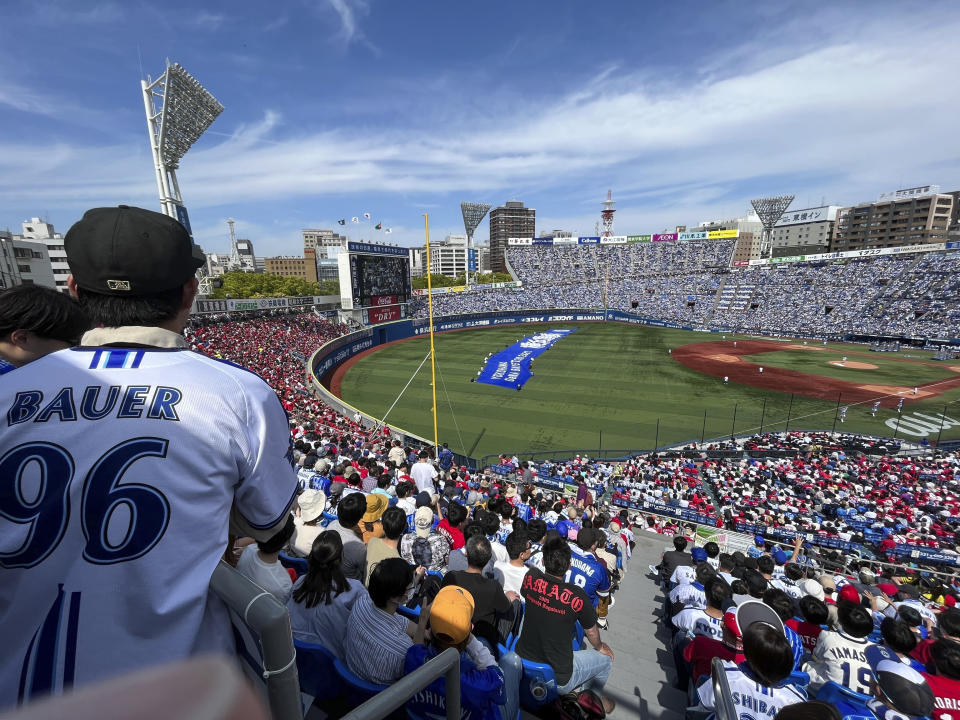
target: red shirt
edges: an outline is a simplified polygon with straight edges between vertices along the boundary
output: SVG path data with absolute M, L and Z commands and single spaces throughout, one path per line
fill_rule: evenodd
M 460 529 L 454 528 L 450 525 L 447 518 L 443 518 L 438 525 L 438 531 L 440 532 L 449 538 L 451 542 L 451 550 L 456 550 L 464 546 L 465 542 L 463 533 Z
M 960 717 L 960 681 L 941 676 L 922 673 L 933 693 L 935 698 L 935 705 L 933 716 L 935 720 L 953 720 Z
M 703 635 L 697 635 L 686 645 L 683 651 L 683 658 L 692 665 L 691 677 L 696 681 L 703 676 L 709 676 L 711 671 L 711 662 L 714 657 L 718 657 L 725 661 L 733 661 L 739 663 L 745 660 L 744 656 L 720 641 Z
M 791 618 L 785 622 L 785 625 L 793 629 L 801 638 L 804 649 L 810 652 L 816 647 L 817 641 L 822 630 L 822 627 L 805 621 L 801 621 Z

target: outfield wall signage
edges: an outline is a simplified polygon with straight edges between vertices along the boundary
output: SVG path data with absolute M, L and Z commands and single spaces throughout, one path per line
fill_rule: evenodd
M 608 236 L 600 238 L 600 244 L 626 244 L 627 240 L 627 236 Z
M 678 240 L 682 241 L 703 240 L 708 239 L 709 233 L 706 231 L 698 231 L 696 232 L 686 232 L 678 234 Z
M 578 244 L 579 238 L 569 237 L 554 237 L 552 244 L 557 245 L 574 245 Z
M 595 245 L 600 243 L 600 237 L 578 237 L 577 240 L 578 244 L 591 245 Z
M 677 233 L 661 233 L 659 234 L 654 234 L 652 237 L 653 242 L 675 242 L 677 239 Z
M 508 246 L 528 246 L 532 244 L 532 238 L 508 238 L 507 242 Z
M 196 300 L 190 314 L 198 314 L 232 312 L 286 308 L 305 308 L 315 305 L 330 305 L 339 304 L 340 296 L 305 296 L 303 297 L 272 298 L 234 299 L 206 299 Z
M 733 229 L 731 230 L 724 230 L 708 231 L 708 239 L 720 239 L 739 238 L 739 229 Z
M 749 261 L 750 266 L 768 265 L 772 264 L 829 260 L 842 260 L 869 257 L 942 251 L 947 249 L 949 244 L 941 243 L 927 243 L 929 244 L 846 251 L 837 252 L 763 259 L 754 259 Z
M 611 236 L 549 237 L 525 238 L 508 238 L 507 243 L 508 247 L 522 247 L 534 245 L 570 245 L 577 244 L 584 245 L 641 243 L 656 242 L 695 241 L 735 238 L 739 237 L 739 230 L 698 231 L 679 233 L 668 233 L 621 236 Z
M 960 242 L 947 242 L 945 245 L 945 249 L 960 249 Z
M 645 234 L 643 235 L 635 235 L 627 236 L 627 242 L 632 243 L 651 242 L 653 236 L 649 234 Z

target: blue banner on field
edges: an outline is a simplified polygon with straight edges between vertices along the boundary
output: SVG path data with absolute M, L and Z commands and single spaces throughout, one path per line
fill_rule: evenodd
M 513 389 L 518 389 L 532 377 L 531 364 L 532 360 L 547 350 L 558 340 L 575 331 L 575 328 L 545 331 L 526 338 L 493 355 L 486 363 L 476 381 Z

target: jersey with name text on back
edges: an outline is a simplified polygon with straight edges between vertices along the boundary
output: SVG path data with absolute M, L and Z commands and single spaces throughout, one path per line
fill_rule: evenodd
M 807 697 L 804 691 L 789 684 L 769 687 L 762 684 L 753 676 L 748 665 L 744 663 L 738 665 L 729 661 L 722 661 L 725 671 L 737 720 L 772 720 L 783 707 L 806 701 Z M 698 694 L 702 704 L 709 708 L 715 708 L 715 699 L 712 680 L 708 678 L 698 687 Z
M 609 575 L 605 566 L 591 553 L 585 551 L 575 545 L 571 545 L 571 563 L 563 581 L 568 582 L 583 588 L 596 609 L 599 602 L 599 597 L 604 597 L 609 594 L 610 586 Z
M 7 375 L 0 384 L 0 617 L 5 651 L 0 658 L 0 708 L 143 668 L 206 652 L 233 652 L 234 643 L 225 606 L 208 592 L 209 581 L 226 547 L 231 515 L 255 534 L 269 532 L 284 520 L 298 487 L 286 415 L 273 390 L 253 372 L 183 349 L 101 347 L 67 349 L 46 356 Z

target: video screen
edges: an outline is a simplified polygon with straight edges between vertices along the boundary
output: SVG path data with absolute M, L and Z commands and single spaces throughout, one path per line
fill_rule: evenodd
M 355 273 L 354 296 L 355 303 L 364 306 L 389 304 L 384 300 L 391 299 L 390 304 L 407 302 L 410 291 L 409 278 L 409 259 L 405 257 L 396 257 L 369 255 L 355 255 Z

